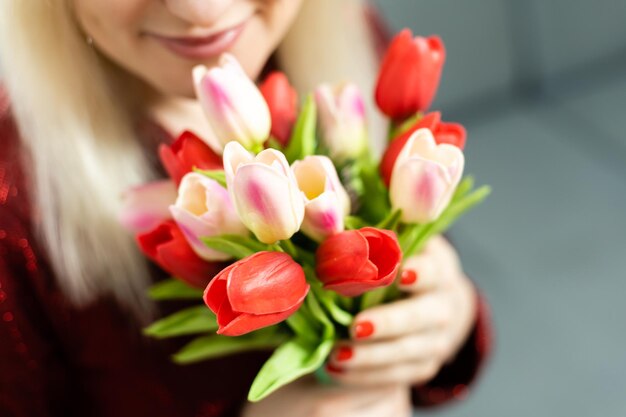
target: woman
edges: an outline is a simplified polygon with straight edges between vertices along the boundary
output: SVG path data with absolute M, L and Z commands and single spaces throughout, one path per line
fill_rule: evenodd
M 244 414 L 250 416 L 271 415 L 397 416 L 409 414 L 409 394 L 416 405 L 431 405 L 461 394 L 474 375 L 486 340 L 473 287 L 463 273 L 454 250 L 441 238 L 433 239 L 423 255 L 406 261 L 401 288 L 414 295 L 406 300 L 363 312 L 354 323 L 353 339 L 338 346 L 327 367 L 338 384 L 323 388 L 304 378 L 255 405 L 244 405 L 245 394 L 266 353 L 250 354 L 184 367 L 171 364 L 169 357 L 179 346 L 178 341 L 152 341 L 141 337 L 141 326 L 165 306 L 150 305 L 145 296 L 146 286 L 160 275 L 147 267 L 129 235 L 117 223 L 121 191 L 159 175 L 155 161 L 157 143 L 172 140 L 172 134 L 186 128 L 206 136 L 212 134 L 194 97 L 190 71 L 197 64 L 214 65 L 218 54 L 228 50 L 236 56 L 251 77 L 258 77 L 272 53 L 297 87 L 309 90 L 318 82 L 351 77 L 370 90 L 377 60 L 362 6 L 357 0 L 200 0 L 21 0 L 0 5 L 0 52 L 6 91 L 0 100 L 0 416 L 226 416 Z

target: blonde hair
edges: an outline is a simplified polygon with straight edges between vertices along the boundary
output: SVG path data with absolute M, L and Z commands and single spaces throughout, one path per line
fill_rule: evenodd
M 112 294 L 122 305 L 145 317 L 151 307 L 144 293 L 149 280 L 146 262 L 136 247 L 133 237 L 119 225 L 120 194 L 129 187 L 149 180 L 152 176 L 148 162 L 143 155 L 133 127 L 129 105 L 121 100 L 114 71 L 87 43 L 74 20 L 67 0 L 6 0 L 0 3 L 0 62 L 3 66 L 3 81 L 11 97 L 12 107 L 29 160 L 28 169 L 34 172 L 33 203 L 39 210 L 38 230 L 54 269 L 60 286 L 69 299 L 79 306 L 89 303 L 99 296 Z M 331 44 L 346 34 L 345 24 L 336 26 L 328 20 L 337 9 L 335 0 L 307 0 L 294 27 L 279 50 L 282 64 L 299 88 L 307 91 L 318 81 L 335 81 L 356 73 L 345 68 L 351 53 L 350 66 L 357 70 L 373 65 L 373 51 L 358 53 L 354 43 L 345 46 L 344 61 L 329 60 L 325 62 L 327 70 L 313 80 L 310 69 L 320 66 L 309 66 L 304 49 L 311 48 L 322 53 L 319 44 L 326 42 Z M 316 41 L 303 29 L 323 26 L 325 30 L 316 30 L 317 36 L 324 32 L 327 37 Z M 343 0 L 353 8 L 360 4 L 360 0 Z M 336 45 L 330 53 L 340 55 Z

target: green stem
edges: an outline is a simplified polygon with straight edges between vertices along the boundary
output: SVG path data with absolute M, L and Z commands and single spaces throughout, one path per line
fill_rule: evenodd
M 256 143 L 251 145 L 249 151 L 256 155 L 257 154 L 264 150 L 263 144 L 259 143 Z
M 280 246 L 284 249 L 285 253 L 289 254 L 292 258 L 297 259 L 298 259 L 299 255 L 299 251 L 290 239 L 287 239 L 280 242 Z

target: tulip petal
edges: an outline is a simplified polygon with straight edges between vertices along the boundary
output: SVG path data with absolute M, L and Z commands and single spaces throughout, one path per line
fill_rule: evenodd
M 176 198 L 176 188 L 174 184 L 171 180 L 163 180 L 149 183 L 145 185 L 133 188 L 125 192 L 122 196 L 123 205 L 119 216 L 119 220 L 123 227 L 132 232 L 137 233 L 141 233 L 153 229 L 164 220 L 170 218 L 169 206 Z
M 244 148 L 240 143 L 232 141 L 227 144 L 224 149 L 223 156 L 224 170 L 228 189 L 230 190 L 237 170 L 240 165 L 254 161 L 254 156 Z
M 233 184 L 232 191 L 241 220 L 256 236 L 261 242 L 270 243 L 290 238 L 300 227 L 304 214 L 304 201 L 296 201 L 291 204 L 285 202 L 285 197 L 290 197 L 293 191 L 288 179 L 269 166 L 258 164 L 249 164 L 239 168 Z
M 378 278 L 378 269 L 374 263 L 368 260 L 364 263 L 363 268 L 357 271 L 353 271 L 353 275 L 342 279 L 334 280 L 324 284 L 324 289 L 334 291 L 346 297 L 353 297 L 358 296 L 370 290 L 383 286 Z M 358 276 L 358 280 L 354 278 Z
M 393 208 L 402 210 L 402 220 L 406 222 L 426 223 L 436 219 L 447 206 L 461 178 L 464 164 L 463 152 L 455 146 L 445 144 L 437 145 L 431 132 L 427 129 L 420 129 L 413 134 L 397 158 L 391 179 L 390 196 Z
M 302 231 L 308 236 L 314 240 L 319 242 L 330 236 L 338 233 L 344 230 L 344 215 L 342 205 L 337 194 L 330 192 L 325 192 L 306 204 L 305 209 L 305 217 L 301 227 Z
M 222 144 L 226 144 L 234 139 L 249 148 L 254 145 L 263 143 L 269 135 L 271 120 L 268 106 L 260 92 L 233 56 L 229 54 L 223 54 L 220 58 L 218 65 L 210 69 L 201 65 L 194 68 L 193 75 L 197 95 L 206 115 Z
M 448 174 L 443 166 L 434 162 L 413 158 L 394 171 L 394 175 L 399 179 L 392 180 L 390 191 L 390 197 L 393 207 L 402 210 L 402 221 L 407 222 L 426 223 L 438 217 L 449 202 L 445 197 L 448 191 L 452 185 Z
M 317 263 L 316 270 L 319 276 L 329 277 L 330 280 L 336 280 L 349 279 L 354 276 L 355 271 L 360 271 L 364 266 L 368 259 L 368 243 L 365 237 L 357 231 L 347 231 L 329 238 L 319 248 L 316 254 Z
M 398 259 L 394 256 L 389 255 L 393 253 L 402 253 L 395 235 L 391 231 L 371 228 L 363 228 L 359 230 L 367 239 L 369 246 L 369 258 L 376 266 L 378 271 L 379 279 L 384 279 L 397 270 L 398 264 Z
M 294 88 L 290 85 L 288 80 L 284 73 L 278 72 L 272 72 L 264 81 L 259 89 L 267 102 L 271 117 L 271 135 L 279 141 L 282 146 L 286 146 L 290 139 L 291 133 L 297 117 L 298 95 Z
M 239 312 L 258 315 L 265 314 L 279 313 L 288 310 L 296 303 L 301 303 L 308 291 L 308 285 L 302 268 L 287 254 L 275 252 L 259 252 L 247 258 L 240 266 L 228 283 L 228 296 L 234 309 Z
M 137 241 L 140 248 L 145 254 L 167 272 L 197 288 L 204 288 L 215 275 L 224 267 L 223 263 L 205 261 L 198 257 L 187 242 L 177 225 L 173 221 L 167 220 L 149 232 L 137 236 Z
M 261 328 L 273 325 L 282 322 L 297 311 L 303 302 L 300 303 L 292 307 L 291 309 L 278 313 L 262 315 L 240 314 L 229 323 L 217 331 L 217 334 L 228 336 L 239 336 Z
M 247 235 L 248 231 L 242 223 L 236 213 L 227 190 L 215 181 L 197 173 L 189 173 L 183 179 L 179 188 L 179 194 L 175 204 L 170 207 L 170 211 L 193 249 L 203 259 L 212 261 L 217 260 L 226 260 L 232 258 L 228 254 L 211 249 L 204 244 L 201 238 L 206 237 L 211 237 L 224 234 Z

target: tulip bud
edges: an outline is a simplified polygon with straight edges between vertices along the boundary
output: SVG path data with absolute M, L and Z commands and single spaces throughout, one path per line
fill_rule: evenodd
M 272 72 L 259 87 L 260 90 L 268 105 L 271 117 L 271 136 L 275 138 L 282 146 L 286 146 L 289 142 L 292 130 L 297 118 L 298 96 L 296 91 L 290 84 L 285 74 L 281 72 Z
M 139 247 L 145 255 L 156 263 L 163 269 L 175 277 L 196 288 L 205 288 L 209 282 L 225 265 L 224 263 L 212 262 L 207 262 L 198 257 L 187 242 L 181 231 L 174 221 L 168 219 L 149 232 L 138 235 L 137 240 Z
M 237 211 L 241 220 L 256 236 L 263 243 L 272 244 L 280 240 L 288 239 L 300 229 L 304 215 L 304 197 L 298 187 L 297 181 L 284 155 L 279 151 L 272 149 L 267 149 L 255 156 L 246 151 L 238 142 L 231 142 L 225 148 L 223 158 L 228 189 Z
M 367 147 L 367 136 L 365 118 L 365 107 L 362 95 L 355 84 L 345 84 L 334 88 L 326 83 L 316 89 L 315 97 L 318 108 L 322 139 L 332 158 L 338 161 L 342 161 L 360 156 Z
M 253 149 L 262 145 L 268 137 L 271 123 L 269 109 L 261 93 L 233 56 L 228 54 L 222 54 L 218 66 L 210 69 L 204 66 L 198 66 L 194 68 L 193 73 L 197 95 L 208 119 L 220 142 L 224 146 L 231 141 L 237 141 L 248 149 Z
M 393 170 L 390 189 L 390 200 L 394 210 L 402 209 L 402 221 L 409 223 L 417 223 L 424 224 L 436 220 L 449 203 L 463 173 L 464 165 L 464 155 L 458 147 L 447 144 L 437 145 L 431 131 L 427 129 L 420 129 L 412 135 L 398 156 Z
M 391 177 L 396 160 L 399 154 L 406 144 L 413 133 L 420 129 L 425 128 L 429 129 L 432 133 L 437 144 L 441 144 L 446 143 L 457 147 L 463 151 L 466 139 L 466 131 L 462 124 L 441 122 L 441 112 L 432 112 L 419 119 L 416 123 L 405 132 L 401 133 L 397 138 L 393 139 L 383 156 L 380 166 L 380 173 L 386 185 L 390 186 Z
M 329 236 L 344 231 L 344 217 L 350 213 L 350 199 L 340 181 L 335 168 L 331 160 L 324 156 L 308 156 L 303 160 L 295 162 L 292 166 L 299 187 L 305 197 L 305 214 L 301 229 L 309 237 L 319 242 Z
M 375 94 L 375 99 L 381 111 L 392 119 L 401 120 L 421 111 L 426 111 L 430 106 L 435 96 L 439 83 L 445 60 L 445 48 L 441 39 L 435 35 L 427 38 L 413 36 L 409 29 L 405 29 L 393 39 L 384 58 L 378 78 Z
M 170 207 L 172 215 L 196 254 L 207 261 L 227 260 L 232 256 L 207 247 L 200 238 L 224 235 L 222 234 L 247 235 L 248 231 L 241 222 L 234 208 L 227 190 L 217 182 L 197 173 L 189 173 L 183 178 L 178 191 L 178 197 L 175 204 Z
M 309 290 L 302 267 L 287 254 L 278 252 L 258 252 L 229 266 L 219 273 L 207 287 L 204 293 L 204 302 L 216 314 L 219 327 L 217 333 L 226 336 L 237 336 L 281 322 L 297 311 L 302 304 Z
M 316 253 L 316 272 L 325 289 L 332 290 L 344 296 L 353 297 L 374 289 L 387 286 L 394 281 L 401 263 L 402 253 L 395 233 L 387 230 L 366 227 L 358 230 L 345 231 L 330 237 L 321 244 Z
M 169 145 L 161 144 L 159 148 L 159 155 L 162 163 L 171 178 L 178 184 L 186 173 L 192 172 L 194 167 L 199 169 L 212 170 L 222 169 L 223 162 L 220 156 L 218 155 L 198 137 L 189 131 L 184 131 L 176 140 L 173 144 Z
M 134 233 L 141 233 L 152 229 L 166 219 L 170 218 L 169 206 L 176 198 L 176 188 L 174 184 L 171 180 L 161 180 L 152 182 L 145 185 L 132 188 L 123 193 L 122 198 L 122 208 L 119 217 L 120 223 L 128 230 Z

